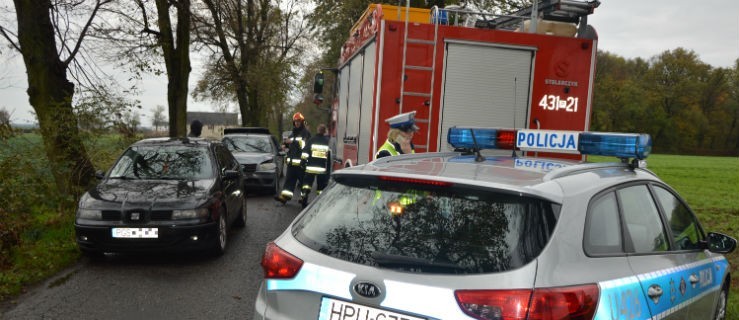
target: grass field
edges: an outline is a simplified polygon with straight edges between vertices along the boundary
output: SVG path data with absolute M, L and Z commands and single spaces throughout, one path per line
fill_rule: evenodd
M 27 134 L 7 141 L 0 141 L 0 227 L 0 301 L 20 294 L 24 286 L 40 282 L 75 262 L 79 255 L 74 240 L 73 220 L 75 207 L 55 202 L 51 189 L 51 180 L 43 153 L 40 136 Z M 677 190 L 696 212 L 705 230 L 725 233 L 736 238 L 739 233 L 739 158 L 665 155 L 652 155 L 648 160 L 648 168 Z M 129 143 L 116 136 L 89 137 L 87 146 L 91 159 L 97 168 L 106 170 Z M 733 277 L 727 319 L 739 320 L 739 250 L 727 256 L 732 266 Z M 10 249 L 3 247 L 3 232 L 17 232 L 17 242 Z M 613 161 L 609 158 L 592 157 L 591 161 Z

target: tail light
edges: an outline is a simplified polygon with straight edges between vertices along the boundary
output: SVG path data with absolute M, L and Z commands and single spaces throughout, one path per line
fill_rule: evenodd
M 539 289 L 535 290 L 529 313 L 529 319 L 540 319 L 544 320 L 553 319 L 570 319 L 574 320 L 585 319 L 592 319 L 597 307 L 599 292 L 597 285 L 591 283 L 590 285 L 556 288 Z
M 261 263 L 264 270 L 265 278 L 282 279 L 286 279 L 293 278 L 298 272 L 302 266 L 303 261 L 277 246 L 273 241 L 267 244 Z
M 592 319 L 597 307 L 599 292 L 597 285 L 591 283 L 590 285 L 556 288 L 550 288 L 531 290 L 459 290 L 455 292 L 456 298 L 459 305 L 466 314 L 476 319 L 485 320 L 524 319 L 549 320 L 564 319 L 579 320 Z

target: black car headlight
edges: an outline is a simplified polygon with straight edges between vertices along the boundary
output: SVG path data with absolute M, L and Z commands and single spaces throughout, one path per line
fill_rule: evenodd
M 91 209 L 79 208 L 77 211 L 77 218 L 81 219 L 94 220 L 102 220 L 102 212 L 101 210 Z
M 269 160 L 259 164 L 258 169 L 260 171 L 274 171 L 277 167 L 273 160 Z
M 198 208 L 194 209 L 173 210 L 172 215 L 172 220 L 185 219 L 189 219 L 202 218 L 207 217 L 209 212 L 207 208 Z

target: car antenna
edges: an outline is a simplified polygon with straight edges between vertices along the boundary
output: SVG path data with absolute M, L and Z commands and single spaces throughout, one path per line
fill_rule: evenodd
M 473 151 L 476 153 L 475 162 L 482 162 L 486 160 L 481 154 L 480 148 L 477 143 L 475 135 L 474 130 L 470 128 L 470 130 L 469 128 L 472 137 L 473 143 L 474 144 Z
M 513 110 L 513 128 L 515 131 L 516 127 L 516 116 L 517 96 L 517 78 L 518 77 L 514 76 L 514 94 L 513 101 L 514 99 Z M 518 157 L 516 151 L 515 138 L 515 134 L 514 136 L 514 144 L 512 148 L 512 155 L 513 159 Z

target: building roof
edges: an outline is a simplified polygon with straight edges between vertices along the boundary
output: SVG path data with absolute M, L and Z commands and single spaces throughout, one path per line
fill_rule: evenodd
M 214 112 L 187 112 L 187 124 L 189 125 L 192 121 L 197 119 L 203 123 L 203 125 L 220 125 L 233 126 L 238 125 L 238 113 Z

